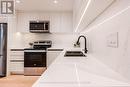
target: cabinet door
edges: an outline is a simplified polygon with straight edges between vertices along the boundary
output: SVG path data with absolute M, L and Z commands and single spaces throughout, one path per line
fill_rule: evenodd
M 72 25 L 73 27 L 72 18 L 72 13 L 68 12 L 66 13 L 55 13 L 51 14 L 51 23 L 50 21 L 51 28 L 51 32 L 54 33 L 72 33 L 73 32 L 73 28 Z
M 32 20 L 38 20 L 38 18 L 39 18 L 37 13 L 18 13 L 17 27 L 17 31 L 20 32 L 27 32 L 28 34 L 29 30 L 29 22 Z
M 61 16 L 61 20 L 60 24 L 61 22 L 60 27 L 60 32 L 63 33 L 72 33 L 73 32 L 72 25 L 73 27 L 72 18 L 72 13 L 62 13 Z
M 17 27 L 17 31 L 20 32 L 29 32 L 29 21 L 28 23 L 29 16 L 26 14 L 22 13 L 18 13 Z
M 50 13 L 38 13 L 38 20 L 41 20 L 50 21 Z
M 10 73 L 13 74 L 24 74 L 24 62 L 11 62 L 10 65 Z
M 60 30 L 61 17 L 60 13 L 52 13 L 51 16 L 50 21 L 51 19 L 50 24 L 50 32 L 53 33 L 59 33 L 60 31 Z
M 23 74 L 24 72 L 24 51 L 11 51 L 10 54 L 10 70 L 11 74 Z
M 51 65 L 61 52 L 62 51 L 48 51 L 47 54 L 47 67 L 49 67 Z

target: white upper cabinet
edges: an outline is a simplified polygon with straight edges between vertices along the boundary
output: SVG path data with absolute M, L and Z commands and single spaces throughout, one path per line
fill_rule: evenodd
M 51 16 L 50 28 L 50 32 L 56 33 L 61 31 L 60 30 L 61 17 L 60 13 L 52 13 Z
M 42 12 L 40 13 L 30 13 L 28 12 L 24 13 L 20 12 L 22 13 L 18 13 L 17 17 L 18 15 L 17 25 L 18 23 L 17 28 L 17 30 L 20 32 L 25 32 L 29 33 L 29 21 L 35 20 L 33 21 L 42 20 L 49 20 L 50 22 L 50 32 L 53 33 L 72 33 L 73 30 L 72 25 L 73 27 L 72 18 L 72 12 L 51 12 L 45 13 L 47 12 L 43 13 Z
M 50 26 L 51 24 L 51 29 L 50 29 L 52 33 L 72 33 L 73 31 L 73 26 L 72 17 L 72 13 L 70 12 L 62 13 L 64 12 L 60 13 L 55 13 L 51 14 L 51 19 Z
M 64 32 L 69 33 L 73 32 L 73 27 L 72 29 L 73 25 L 73 20 L 72 22 L 73 18 L 72 20 L 72 14 L 70 13 L 64 14 L 66 13 L 62 13 L 61 16 L 61 22 L 60 26 L 61 24 L 60 28 L 61 26 L 61 31 L 59 32 L 63 32 L 64 34 Z
M 20 32 L 29 32 L 29 20 L 28 22 L 29 18 L 29 14 L 19 13 L 17 15 L 17 31 Z
M 38 17 L 37 20 L 48 20 L 46 21 L 50 20 L 50 13 L 44 13 L 40 12 L 42 13 L 37 13 Z
M 26 12 L 28 13 L 20 12 L 19 12 L 17 16 L 17 31 L 20 32 L 29 33 L 29 22 L 31 21 L 44 20 L 49 20 L 48 17 L 49 16 L 46 16 L 43 14 L 44 15 L 36 13 L 32 13 Z
M 73 17 L 74 15 L 74 21 L 73 19 L 74 23 L 74 30 L 77 32 L 81 32 L 83 30 L 90 24 L 103 12 L 116 0 L 75 0 L 74 8 L 74 12 Z

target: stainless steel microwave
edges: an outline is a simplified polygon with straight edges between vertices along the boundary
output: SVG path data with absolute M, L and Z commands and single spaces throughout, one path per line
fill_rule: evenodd
M 29 28 L 31 33 L 49 33 L 50 27 L 50 22 L 48 21 L 30 21 L 29 24 Z

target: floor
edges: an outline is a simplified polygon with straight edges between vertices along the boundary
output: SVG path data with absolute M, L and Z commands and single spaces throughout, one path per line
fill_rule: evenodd
M 1 78 L 0 79 L 0 87 L 31 87 L 35 81 L 40 77 L 38 76 L 30 76 L 16 75 L 12 75 L 7 77 Z

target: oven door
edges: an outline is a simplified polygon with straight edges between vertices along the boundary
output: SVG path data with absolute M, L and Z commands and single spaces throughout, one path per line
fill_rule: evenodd
M 44 50 L 25 50 L 24 53 L 24 67 L 46 67 L 46 51 Z

